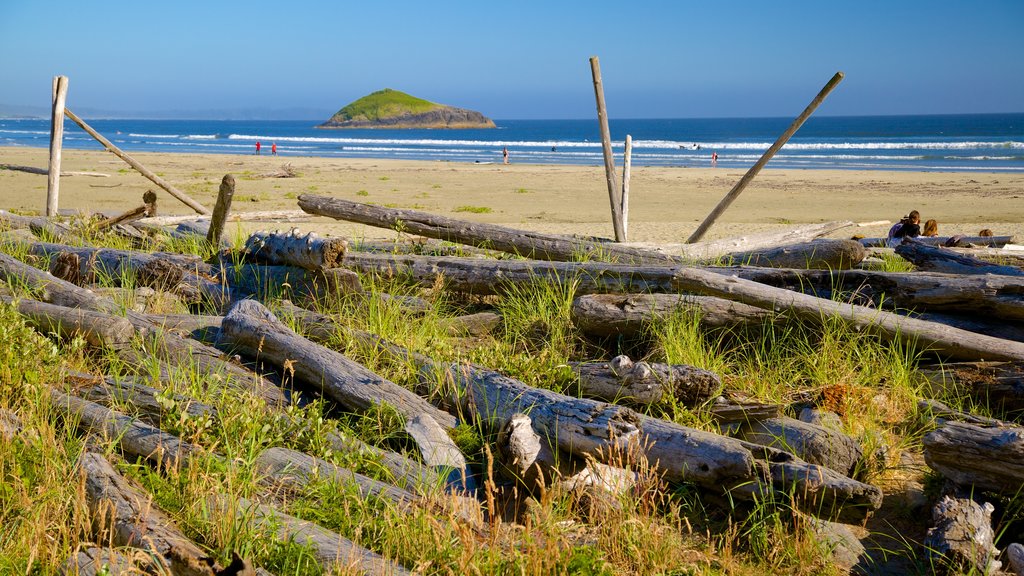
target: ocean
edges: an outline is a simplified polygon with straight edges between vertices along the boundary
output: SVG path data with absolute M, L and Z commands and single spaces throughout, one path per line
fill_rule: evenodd
M 303 156 L 350 158 L 388 158 L 469 163 L 501 163 L 503 148 L 508 147 L 511 163 L 598 165 L 604 164 L 597 120 L 497 120 L 497 130 L 316 130 L 316 121 L 85 120 L 126 152 L 254 154 L 256 141 L 261 141 L 265 155 L 276 142 L 280 157 Z M 980 115 L 949 115 L 812 117 L 768 164 L 766 168 L 1009 172 L 1024 171 L 1024 114 L 988 114 Z M 710 167 L 712 153 L 717 153 L 719 167 L 746 168 L 752 165 L 788 126 L 792 118 L 735 118 L 731 119 L 652 119 L 614 120 L 610 122 L 617 165 L 621 166 L 625 135 L 633 136 L 633 166 Z M 48 147 L 49 121 L 38 119 L 0 119 L 0 146 Z M 65 123 L 64 147 L 74 149 L 101 149 L 100 145 L 68 119 Z

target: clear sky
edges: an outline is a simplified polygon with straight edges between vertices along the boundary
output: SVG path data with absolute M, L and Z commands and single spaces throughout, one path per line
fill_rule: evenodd
M 497 119 L 594 117 L 594 100 L 588 57 L 599 55 L 611 118 L 795 116 L 837 70 L 847 78 L 819 110 L 822 115 L 1024 112 L 1024 1 L 785 1 L 550 1 L 507 0 L 502 2 L 312 1 L 128 1 L 0 0 L 0 104 L 47 106 L 52 75 L 70 76 L 69 106 L 117 111 L 283 110 L 334 111 L 350 101 L 386 86 L 437 102 L 475 109 Z

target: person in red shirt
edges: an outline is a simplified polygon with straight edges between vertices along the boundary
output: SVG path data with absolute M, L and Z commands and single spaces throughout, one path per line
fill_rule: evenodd
M 260 141 L 256 141 L 255 148 L 256 146 L 256 154 L 259 155 L 260 155 L 261 146 L 261 142 Z
M 277 149 L 276 142 L 274 143 L 272 143 L 272 155 L 275 156 L 277 155 Z
M 716 166 L 717 165 L 718 155 L 716 151 L 715 150 L 712 154 L 711 160 L 712 166 Z

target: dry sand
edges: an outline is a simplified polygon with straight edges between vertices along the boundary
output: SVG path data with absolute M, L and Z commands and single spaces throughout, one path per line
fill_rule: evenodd
M 139 153 L 132 156 L 207 207 L 212 208 L 222 175 L 232 173 L 237 181 L 233 211 L 297 209 L 295 197 L 303 193 L 333 196 L 394 207 L 413 208 L 443 215 L 546 232 L 611 236 L 610 212 L 603 167 L 479 164 L 391 160 L 150 153 Z M 789 225 L 837 220 L 894 221 L 914 208 L 939 222 L 940 235 L 975 234 L 983 228 L 1024 239 L 1024 174 L 813 170 L 767 170 L 763 171 L 707 234 L 707 239 L 785 228 Z M 743 170 L 646 167 L 633 166 L 629 226 L 631 241 L 682 242 L 743 174 Z M 76 176 L 61 178 L 60 208 L 114 214 L 138 206 L 146 189 L 157 190 L 161 215 L 186 214 L 191 211 L 108 152 L 64 150 L 62 170 L 107 172 L 109 178 Z M 0 169 L 0 208 L 40 212 L 45 208 L 46 177 Z M 305 230 L 369 238 L 394 237 L 394 232 L 318 218 L 298 225 Z M 46 149 L 0 147 L 0 163 L 46 167 L 48 154 Z M 257 178 L 259 174 L 276 170 L 288 161 L 300 174 L 293 179 Z M 875 224 L 855 231 L 861 235 L 882 236 L 889 225 Z M 484 214 L 465 209 L 490 209 Z M 848 229 L 837 236 L 851 235 Z

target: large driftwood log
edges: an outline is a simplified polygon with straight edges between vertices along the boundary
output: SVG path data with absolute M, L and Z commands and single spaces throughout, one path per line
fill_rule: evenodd
M 445 428 L 455 427 L 455 418 L 437 409 L 410 391 L 377 375 L 339 353 L 316 344 L 296 334 L 259 303 L 251 300 L 242 300 L 233 306 L 222 323 L 221 334 L 224 343 L 236 346 L 247 354 L 270 361 L 293 373 L 295 378 L 319 390 L 350 410 L 362 411 L 386 402 L 409 420 L 419 414 L 428 414 Z
M 1024 285 L 1015 277 L 916 273 L 891 273 L 860 270 L 827 271 L 741 267 L 705 268 L 704 270 L 828 298 L 846 300 L 852 296 L 858 302 L 890 307 L 968 312 L 997 316 L 1011 320 L 1024 320 Z M 364 272 L 408 279 L 427 287 L 434 286 L 440 277 L 454 291 L 485 295 L 504 293 L 510 285 L 530 285 L 540 282 L 574 284 L 577 294 L 606 293 L 675 293 L 673 278 L 678 268 L 658 266 L 637 267 L 598 263 L 570 263 L 512 260 L 504 261 L 470 258 L 411 256 L 349 253 L 344 266 Z
M 167 515 L 155 507 L 150 496 L 132 485 L 111 466 L 101 455 L 87 452 L 79 460 L 78 465 L 84 478 L 86 498 L 93 521 L 97 542 L 110 542 L 119 546 L 135 546 L 146 550 L 160 558 L 164 568 L 172 573 L 187 576 L 214 576 L 221 568 L 208 554 L 185 536 L 173 523 Z
M 687 406 L 695 407 L 711 399 L 721 388 L 721 379 L 712 372 L 687 365 L 670 365 L 661 363 L 633 362 L 628 356 L 620 355 L 607 362 L 595 362 L 572 364 L 578 376 L 577 391 L 585 397 L 614 402 L 621 400 L 639 404 L 652 404 L 670 397 Z
M 311 232 L 301 236 L 297 228 L 293 228 L 289 232 L 283 233 L 276 231 L 272 233 L 261 231 L 253 234 L 246 240 L 245 249 L 249 257 L 272 264 L 294 266 L 310 270 L 321 270 L 340 267 L 347 249 L 347 242 L 343 238 L 335 237 L 322 238 Z
M 181 440 L 177 437 L 116 411 L 111 410 L 93 402 L 52 389 L 50 395 L 51 406 L 59 413 L 68 418 L 77 418 L 79 429 L 116 441 L 124 453 L 133 457 L 144 458 L 168 468 L 174 468 L 180 463 L 186 466 L 193 457 L 202 452 L 202 448 Z
M 171 411 L 166 400 L 171 400 L 180 411 L 191 418 L 203 420 L 215 420 L 217 416 L 216 408 L 179 394 L 161 396 L 161 391 L 132 378 L 103 376 L 99 377 L 79 372 L 71 372 L 66 375 L 73 384 L 73 390 L 75 395 L 89 401 L 111 408 L 119 404 L 127 404 L 137 411 L 139 419 L 151 425 L 160 428 L 162 419 Z
M 925 460 L 929 466 L 957 484 L 1014 495 L 1018 494 L 1024 484 L 1024 427 L 987 427 L 961 422 L 947 422 L 926 435 L 923 440 Z
M 828 428 L 783 416 L 774 418 L 755 420 L 743 424 L 730 431 L 730 434 L 756 444 L 774 447 L 795 454 L 807 462 L 827 467 L 852 478 L 863 458 L 863 451 L 860 445 L 849 436 Z
M 711 296 L 701 296 L 678 294 L 590 294 L 577 297 L 573 302 L 571 313 L 573 324 L 584 333 L 601 336 L 616 335 L 632 336 L 641 332 L 653 322 L 683 313 L 693 313 L 703 326 L 711 328 L 723 327 L 760 326 L 772 317 L 772 313 L 764 309 Z
M 943 393 L 961 394 L 965 393 L 987 404 L 993 408 L 1011 412 L 1024 411 L 1024 365 L 1017 363 L 993 362 L 971 362 L 967 363 L 950 363 L 935 367 L 924 367 L 918 372 L 928 379 L 935 395 Z
M 1017 242 L 1015 236 L 958 236 L 954 237 L 944 236 L 927 237 L 921 236 L 912 240 L 932 246 L 944 246 L 951 242 L 952 238 L 956 238 L 956 244 L 961 246 L 967 244 L 991 247 L 1001 247 L 1007 244 L 1012 244 Z M 858 240 L 866 247 L 885 247 L 888 243 L 888 238 L 862 238 Z
M 136 567 L 135 554 L 125 554 L 116 550 L 92 546 L 74 552 L 62 565 L 60 575 L 65 576 L 133 576 L 140 573 L 153 572 L 156 568 L 151 565 Z M 146 553 L 136 548 L 135 552 Z
M 285 221 L 290 222 L 305 221 L 309 220 L 309 215 L 301 210 L 277 210 L 275 211 L 260 211 L 244 212 L 232 211 L 227 217 L 227 222 L 252 221 Z M 179 216 L 160 216 L 145 218 L 138 223 L 146 227 L 175 225 L 187 222 L 204 222 L 208 226 L 211 218 L 194 214 Z
M 931 272 L 955 274 L 991 274 L 1007 276 L 1024 276 L 1024 269 L 1014 266 L 995 265 L 964 254 L 910 240 L 904 242 L 895 248 L 895 253 L 913 263 L 918 269 Z
M 935 312 L 927 312 L 917 313 L 906 311 L 908 315 L 927 321 L 989 336 L 1019 342 L 1024 342 L 1024 323 L 1010 321 L 1003 318 L 982 316 L 977 314 L 962 314 Z M 904 313 L 900 309 L 897 313 Z
M 43 216 L 24 216 L 12 214 L 0 208 L 0 229 L 29 229 L 36 237 L 55 239 L 68 238 L 81 239 L 71 232 L 71 228 L 65 224 Z
M 7 170 L 18 171 L 40 175 L 48 175 L 50 171 L 46 168 L 42 168 L 4 163 L 0 165 L 0 170 Z M 109 177 L 109 174 L 91 171 L 65 171 L 61 170 L 60 177 L 82 176 L 99 177 Z
M 825 223 L 794 226 L 783 230 L 751 234 L 717 240 L 691 243 L 676 243 L 672 244 L 628 242 L 623 245 L 672 255 L 679 255 L 690 260 L 709 260 L 723 257 L 736 252 L 747 252 L 806 242 L 854 225 L 851 221 L 835 221 Z
M 928 531 L 924 543 L 928 555 L 934 566 L 955 573 L 967 573 L 989 575 L 998 571 L 1002 563 L 996 560 L 1000 552 L 995 546 L 996 535 L 992 527 L 991 517 L 995 507 L 990 503 L 977 501 L 966 494 L 951 489 L 934 507 L 932 513 L 932 526 Z
M 363 497 L 378 497 L 403 507 L 415 504 L 420 501 L 419 497 L 411 492 L 373 479 L 304 453 L 280 447 L 265 449 L 255 460 L 254 467 L 261 474 L 266 476 L 265 481 L 272 484 L 292 488 L 305 486 L 314 480 L 328 480 L 341 484 L 354 486 Z
M 1006 554 L 1008 562 L 1008 567 L 1015 576 L 1024 576 L 1024 545 L 1017 543 L 1013 543 L 1006 548 Z
M 416 443 L 419 449 L 425 465 L 441 472 L 447 472 L 447 484 L 463 492 L 474 493 L 477 487 L 469 470 L 466 460 L 461 451 L 448 435 L 446 430 L 430 416 L 426 414 L 419 414 L 405 421 L 405 431 Z
M 242 264 L 238 265 L 224 264 L 221 268 L 221 273 L 236 295 L 267 295 L 305 300 L 322 301 L 332 296 L 343 294 L 363 294 L 363 289 L 357 273 L 341 268 L 314 271 L 292 266 Z
M 238 521 L 273 531 L 274 535 L 282 542 L 294 542 L 309 549 L 320 566 L 328 573 L 336 571 L 351 572 L 376 576 L 412 574 L 401 566 L 377 554 L 358 545 L 338 534 L 313 523 L 290 516 L 267 506 L 243 498 L 231 499 L 225 496 L 215 496 L 207 500 L 212 512 L 224 516 L 233 516 Z
M 730 253 L 725 258 L 727 264 L 780 268 L 819 269 L 831 270 L 848 269 L 864 260 L 868 254 L 866 249 L 858 242 L 850 240 L 818 239 L 810 242 L 786 245 L 770 249 Z
M 131 345 L 136 336 L 136 330 L 128 320 L 100 312 L 84 309 L 63 307 L 27 299 L 12 300 L 0 295 L 0 301 L 11 303 L 25 318 L 28 323 L 44 334 L 55 334 L 62 337 L 82 336 L 89 345 L 96 347 L 105 347 L 120 349 Z

